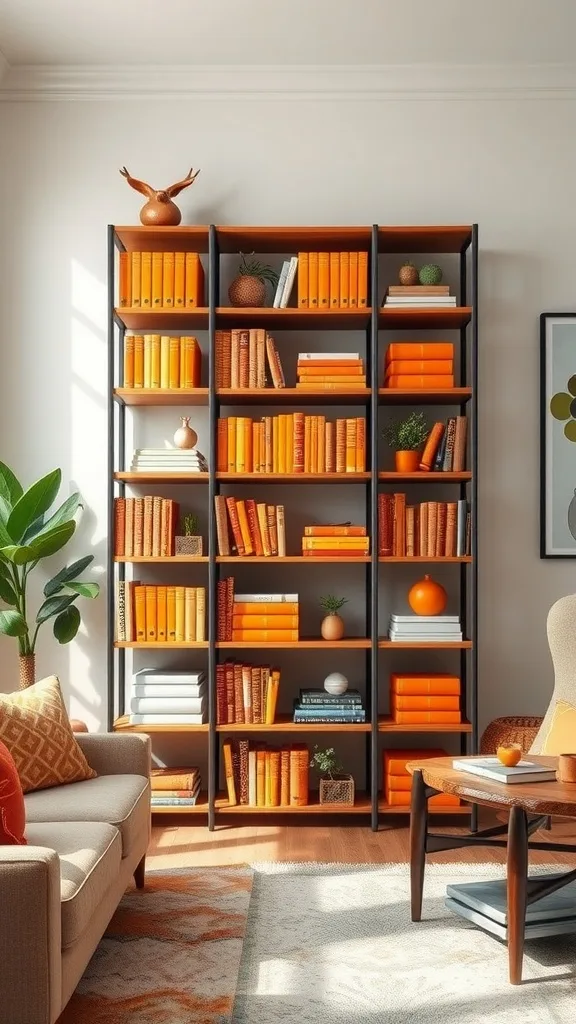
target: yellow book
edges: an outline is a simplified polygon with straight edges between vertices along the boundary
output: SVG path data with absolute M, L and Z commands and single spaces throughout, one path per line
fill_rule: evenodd
M 172 252 L 163 252 L 163 300 L 162 304 L 164 308 L 171 309 L 174 307 L 174 272 L 175 268 L 174 259 L 175 254 Z
M 224 741 L 222 748 L 225 774 L 228 797 L 228 803 L 231 805 L 236 805 L 237 801 L 234 777 L 232 751 L 232 746 L 230 741 Z
M 286 422 L 287 416 L 284 414 L 279 414 L 278 419 L 278 472 L 283 474 L 287 472 L 286 463 Z
M 152 252 L 141 252 L 141 308 L 151 309 L 151 305 L 152 283 L 151 279 L 152 271 Z
M 156 588 L 157 604 L 157 636 L 158 642 L 165 642 L 167 639 L 167 586 L 159 586 Z
M 253 472 L 260 472 L 261 456 L 260 448 L 261 432 L 260 430 L 261 424 L 254 422 L 252 424 L 252 452 Z
M 188 308 L 196 308 L 203 305 L 202 285 L 203 273 L 201 262 L 198 253 L 194 252 L 187 252 L 185 255 L 185 306 Z
M 135 637 L 138 642 L 146 642 L 146 587 L 143 585 L 138 585 L 134 587 L 134 606 L 135 628 Z
M 256 751 L 257 791 L 257 798 L 256 802 L 258 807 L 265 806 L 266 801 L 265 797 L 266 757 L 266 751 L 260 744 Z
M 161 309 L 163 301 L 163 252 L 153 252 L 152 255 L 152 308 Z
M 190 389 L 198 385 L 196 378 L 195 369 L 195 364 L 197 357 L 198 343 L 196 338 L 192 336 L 185 336 L 180 339 L 181 349 L 181 387 Z
M 131 276 L 132 306 L 137 308 L 141 306 L 141 252 L 132 252 L 131 257 Z
M 129 307 L 131 304 L 131 254 L 122 250 L 119 254 L 119 286 L 118 305 L 121 307 Z
M 349 308 L 358 308 L 358 253 L 351 251 L 349 255 Z
M 366 456 L 366 420 L 362 417 L 356 418 L 356 472 L 365 472 Z
M 151 387 L 152 371 L 152 335 L 144 335 L 144 377 L 143 386 L 146 390 Z
M 318 252 L 310 252 L 308 255 L 308 307 L 311 309 L 318 309 L 318 274 L 319 270 L 318 261 Z
M 185 642 L 185 588 L 182 586 L 175 586 L 175 638 L 176 642 Z
M 263 417 L 264 423 L 264 446 L 265 472 L 270 474 L 273 470 L 273 417 L 269 416 Z
M 150 387 L 156 389 L 160 388 L 161 356 L 161 340 L 160 335 L 151 335 L 151 362 Z
M 356 439 L 357 431 L 356 419 L 348 418 L 345 422 L 345 472 L 356 472 Z
M 246 509 L 246 505 L 244 500 L 236 500 L 236 508 L 240 530 L 245 551 L 244 552 L 245 555 L 250 555 L 254 553 L 254 549 L 252 543 L 251 536 Z
M 320 252 L 318 255 L 318 308 L 324 310 L 328 310 L 330 294 L 329 269 L 330 254 L 327 252 Z
M 201 587 L 196 588 L 196 638 L 198 642 L 204 642 L 206 638 L 205 619 L 205 588 Z
M 294 436 L 294 416 L 292 413 L 286 415 L 286 473 L 290 474 L 294 472 L 294 460 L 293 456 Z
M 246 472 L 254 472 L 252 441 L 252 420 L 249 418 L 244 418 L 243 428 L 244 436 L 244 453 Z
M 368 291 L 368 252 L 358 252 L 358 308 L 365 308 L 367 305 Z
M 349 252 L 345 251 L 340 253 L 340 307 L 345 309 L 349 308 Z
M 228 437 L 227 441 L 228 463 L 228 472 L 237 472 L 236 449 L 237 417 L 227 417 Z
M 268 681 L 266 707 L 266 724 L 270 725 L 275 723 L 276 710 L 278 697 L 280 677 L 280 673 L 278 669 L 273 669 Z
M 185 302 L 185 260 L 186 254 L 183 252 L 175 252 L 174 257 L 174 308 L 183 309 Z
M 180 386 L 180 338 L 171 335 L 169 349 L 169 385 L 170 389 L 178 389 Z
M 306 415 L 304 419 L 304 473 L 309 473 L 311 464 L 311 416 Z
M 184 640 L 187 642 L 196 642 L 196 588 L 192 587 L 184 587 L 185 594 L 184 599 L 185 609 Z
M 175 586 L 167 586 L 166 607 L 167 637 L 169 641 L 176 641 L 176 609 Z
M 246 463 L 245 440 L 246 434 L 244 424 L 245 417 L 236 417 L 236 441 L 235 464 L 235 471 L 241 473 L 247 472 Z
M 124 359 L 123 382 L 123 386 L 127 388 L 134 388 L 134 335 L 125 335 L 124 344 Z
M 298 308 L 308 308 L 308 260 L 309 254 L 306 252 L 300 252 L 298 255 L 298 269 L 297 273 L 298 279 Z
M 157 642 L 157 609 L 156 586 L 146 585 L 145 590 L 146 622 L 146 642 Z
M 143 388 L 144 384 L 144 337 L 141 335 L 134 335 L 134 388 Z
M 318 426 L 317 430 L 318 438 L 317 442 L 318 446 L 317 464 L 318 466 L 317 470 L 320 474 L 326 472 L 325 443 L 325 437 L 326 419 L 323 415 L 317 417 L 318 422 Z
M 311 415 L 310 438 L 310 473 L 318 473 L 318 415 Z
M 160 337 L 160 388 L 167 389 L 170 387 L 170 344 L 172 339 L 168 336 L 165 335 Z
M 272 418 L 272 473 L 278 473 L 279 459 L 279 420 L 277 415 Z
M 337 252 L 330 252 L 330 270 L 329 268 L 330 281 L 329 285 L 330 291 L 330 309 L 338 309 L 340 305 L 340 254 Z

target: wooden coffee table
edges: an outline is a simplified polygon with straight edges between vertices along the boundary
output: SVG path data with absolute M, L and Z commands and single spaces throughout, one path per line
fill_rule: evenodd
M 510 983 L 518 985 L 521 981 L 527 907 L 557 891 L 576 879 L 576 869 L 562 874 L 528 879 L 528 848 L 531 835 L 544 825 L 549 815 L 576 817 L 576 786 L 557 782 L 540 782 L 508 785 L 454 770 L 451 757 L 415 761 L 406 765 L 412 776 L 410 833 L 411 879 L 411 919 L 418 922 L 421 918 L 424 874 L 426 854 L 476 845 L 507 847 L 507 933 Z M 471 803 L 509 812 L 508 824 L 487 829 L 473 834 L 456 836 L 436 834 L 428 831 L 427 800 L 438 792 L 453 794 Z M 576 845 L 532 842 L 531 849 L 571 852 L 576 855 Z M 530 756 L 530 760 L 556 769 L 558 757 Z M 508 838 L 497 838 L 506 834 Z

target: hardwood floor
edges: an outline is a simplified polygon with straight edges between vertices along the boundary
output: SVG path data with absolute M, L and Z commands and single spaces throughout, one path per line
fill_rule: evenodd
M 263 816 L 247 825 L 241 820 L 238 825 L 227 824 L 210 833 L 203 824 L 182 825 L 182 817 L 155 819 L 147 862 L 147 869 L 161 869 L 192 866 L 218 866 L 244 864 L 259 861 L 300 861 L 352 863 L 404 863 L 408 861 L 409 839 L 408 822 L 404 817 L 385 822 L 380 831 L 374 834 L 368 826 L 352 820 L 349 825 L 342 825 L 342 818 L 310 820 L 297 826 L 280 818 L 274 822 Z M 536 851 L 530 856 L 531 863 L 567 864 L 574 866 L 576 862 L 576 820 L 554 819 L 552 833 L 542 832 L 536 833 L 537 840 L 574 843 L 574 854 L 556 854 Z M 450 851 L 430 856 L 430 862 L 505 862 L 506 850 L 480 847 L 473 849 Z M 432 822 L 434 831 L 457 833 L 464 831 L 461 827 L 451 828 L 445 821 Z M 500 820 L 488 811 L 481 814 L 480 827 L 490 827 Z

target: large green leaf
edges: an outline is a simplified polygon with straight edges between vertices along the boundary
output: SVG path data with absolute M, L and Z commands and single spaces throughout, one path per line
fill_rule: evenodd
M 7 560 L 17 565 L 22 565 L 29 562 L 35 561 L 38 557 L 35 553 L 32 548 L 24 545 L 10 544 L 0 548 L 0 554 L 4 556 Z
M 67 583 L 66 586 L 77 594 L 84 597 L 92 599 L 98 597 L 100 590 L 99 584 L 91 582 L 76 581 Z
M 80 625 L 81 619 L 78 609 L 74 606 L 70 606 L 55 619 L 53 629 L 54 635 L 60 644 L 65 644 L 73 640 L 77 633 Z
M 7 523 L 7 529 L 10 536 L 14 541 L 20 541 L 33 522 L 50 508 L 56 497 L 61 483 L 61 471 L 56 469 L 32 485 L 17 501 Z
M 13 543 L 13 539 L 10 535 L 5 524 L 0 517 L 0 546 L 10 545 Z
M 7 604 L 11 606 L 16 606 L 17 602 L 17 597 L 12 585 L 8 580 L 1 576 L 0 577 L 0 598 Z
M 21 485 L 10 468 L 0 461 L 0 493 L 9 503 L 13 507 L 23 494 L 23 489 Z
M 12 510 L 12 506 L 8 500 L 4 495 L 0 493 L 0 521 L 5 525 L 7 522 Z
M 0 632 L 6 635 L 14 637 L 22 636 L 27 633 L 28 628 L 25 620 L 19 612 L 12 610 L 0 611 Z
M 50 580 L 46 584 L 44 588 L 44 593 L 45 597 L 49 597 L 59 592 L 68 581 L 76 579 L 94 559 L 94 555 L 87 555 L 61 570 Z
M 41 624 L 51 617 L 58 615 L 70 606 L 76 600 L 77 594 L 71 595 L 62 595 L 49 598 L 43 603 L 38 611 L 36 618 L 37 624 Z
M 73 519 L 56 527 L 49 532 L 29 542 L 28 546 L 34 553 L 34 558 L 37 559 L 47 557 L 54 554 L 62 548 L 70 539 L 74 533 L 77 525 Z
M 74 516 L 80 505 L 80 496 L 77 491 L 64 502 L 50 518 L 45 521 L 43 516 L 34 521 L 27 530 L 24 539 L 26 543 L 41 536 L 58 526 L 73 519 Z

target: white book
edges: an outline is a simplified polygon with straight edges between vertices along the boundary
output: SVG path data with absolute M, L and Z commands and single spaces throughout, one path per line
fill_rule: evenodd
M 461 627 L 459 623 L 453 624 L 404 624 L 390 623 L 390 628 L 395 630 L 398 633 L 409 635 L 413 633 L 434 634 L 440 632 L 448 634 L 456 633 L 460 631 Z
M 234 602 L 249 603 L 297 603 L 299 599 L 297 594 L 275 594 L 249 593 L 247 594 L 235 594 L 234 598 Z
M 403 305 L 422 305 L 426 306 L 437 305 L 451 305 L 456 303 L 456 297 L 448 295 L 443 296 L 437 295 L 395 295 L 386 297 L 386 304 Z
M 133 681 L 139 683 L 145 682 L 178 684 L 182 683 L 189 684 L 199 684 L 206 680 L 206 674 L 204 670 L 200 670 L 196 672 L 187 672 L 159 670 L 148 668 L 144 668 L 133 673 Z
M 134 456 L 154 456 L 158 457 L 171 456 L 179 458 L 188 457 L 192 456 L 201 458 L 203 457 L 197 448 L 183 449 L 170 447 L 168 448 L 154 448 L 134 449 Z
M 147 713 L 131 713 L 129 717 L 129 723 L 137 725 L 197 725 L 204 724 L 205 720 L 204 714 L 169 714 Z
M 489 757 L 469 759 L 454 759 L 452 765 L 455 770 L 487 778 L 507 784 L 543 781 L 556 781 L 556 770 L 533 762 L 522 760 L 515 766 L 509 767 L 502 764 L 497 757 Z
M 391 614 L 390 621 L 396 623 L 404 623 L 408 624 L 413 623 L 440 623 L 444 624 L 451 623 L 460 623 L 460 616 L 456 614 L 431 616 L 421 615 L 403 615 Z
M 205 696 L 197 698 L 185 697 L 142 697 L 132 696 L 130 704 L 131 712 L 143 714 L 149 713 L 166 714 L 178 713 L 193 714 L 200 714 L 204 711 L 206 704 Z
M 298 353 L 298 361 L 325 361 L 356 360 L 360 359 L 360 353 L 356 352 L 345 352 L 341 353 L 337 352 L 306 352 L 304 353 Z
M 198 473 L 207 471 L 206 467 L 196 465 L 180 464 L 169 464 L 165 463 L 152 463 L 148 464 L 132 463 L 131 472 L 140 472 L 144 473 L 151 472 L 177 472 Z
M 408 635 L 391 630 L 389 632 L 389 639 L 396 642 L 423 643 L 458 642 L 462 641 L 463 637 L 461 632 L 453 634 L 421 634 L 417 633 Z
M 284 261 L 282 267 L 278 280 L 277 287 L 273 303 L 273 308 L 280 308 L 280 304 L 290 264 L 290 261 Z
M 150 683 L 150 684 L 143 683 L 133 685 L 133 696 L 136 698 L 174 698 L 189 699 L 194 698 L 198 699 L 204 697 L 206 690 L 206 686 L 204 683 L 199 686 L 191 684 L 187 684 L 173 685 L 169 683 L 157 684 Z
M 286 308 L 291 294 L 295 278 L 298 262 L 298 256 L 293 256 L 290 261 L 282 294 L 280 302 L 280 308 Z

